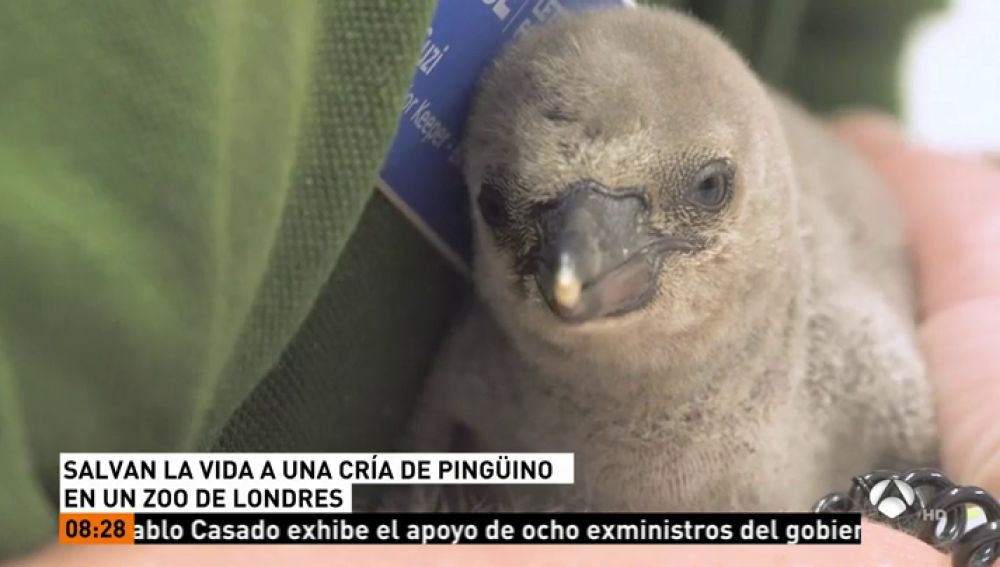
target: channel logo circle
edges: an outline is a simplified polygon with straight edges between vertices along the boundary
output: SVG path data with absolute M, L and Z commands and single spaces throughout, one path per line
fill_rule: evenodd
M 895 519 L 908 510 L 915 500 L 915 493 L 912 487 L 904 481 L 896 479 L 885 479 L 875 484 L 869 494 L 869 499 L 872 505 L 883 515 L 890 519 Z

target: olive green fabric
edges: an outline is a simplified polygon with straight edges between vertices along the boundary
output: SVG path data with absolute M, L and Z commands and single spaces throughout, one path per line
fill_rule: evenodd
M 316 301 L 369 199 L 375 173 L 395 129 L 396 116 L 433 8 L 433 1 L 324 0 L 268 1 L 16 0 L 0 3 L 0 276 L 0 392 L 4 396 L 0 426 L 0 556 L 32 547 L 51 536 L 59 451 L 187 450 L 211 444 L 226 421 L 279 358 Z M 368 315 L 380 321 L 386 344 L 364 346 L 393 357 L 391 340 L 401 331 L 421 334 L 419 307 L 400 311 L 415 317 L 394 327 L 392 313 L 372 304 Z M 414 241 L 399 222 L 373 243 L 392 251 L 393 239 Z M 354 270 L 359 283 L 383 277 L 384 259 Z M 398 363 L 386 380 L 415 381 L 420 371 Z M 334 366 L 324 379 L 349 383 L 353 372 Z M 367 415 L 373 444 L 378 444 L 380 414 Z M 431 252 L 408 243 L 400 252 L 433 259 Z M 336 414 L 309 426 L 338 429 Z M 439 270 L 427 267 L 412 276 L 439 280 Z M 288 407 L 279 400 L 269 400 L 276 412 Z M 397 283 L 405 289 L 410 274 L 403 274 Z
M 0 326 L 0 558 L 34 548 L 53 538 L 59 451 L 274 450 L 375 450 L 391 448 L 466 285 L 388 202 L 371 189 L 386 148 L 432 11 L 434 0 L 90 0 L 10 0 L 0 3 Z M 925 2 L 721 1 L 673 2 L 719 25 L 766 76 L 796 92 L 817 109 L 861 101 L 892 108 L 893 63 L 905 24 Z

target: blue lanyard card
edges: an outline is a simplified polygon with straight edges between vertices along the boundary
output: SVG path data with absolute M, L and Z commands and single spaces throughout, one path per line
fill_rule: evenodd
M 439 0 L 421 52 L 411 87 L 405 98 L 396 134 L 381 171 L 379 188 L 458 269 L 467 272 L 471 256 L 471 232 L 467 191 L 461 173 L 461 142 L 465 121 L 479 77 L 506 42 L 515 39 L 526 30 L 571 10 L 633 6 L 633 0 Z

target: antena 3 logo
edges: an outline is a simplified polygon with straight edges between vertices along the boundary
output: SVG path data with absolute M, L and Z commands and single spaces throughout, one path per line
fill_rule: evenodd
M 914 507 L 917 497 L 915 490 L 905 481 L 895 478 L 888 478 L 878 482 L 871 487 L 868 497 L 870 503 L 881 514 L 890 520 L 894 520 L 906 514 L 915 512 Z M 944 509 L 926 509 L 919 511 L 918 517 L 923 520 L 930 521 L 940 521 L 947 517 Z
M 908 510 L 913 504 L 915 500 L 915 492 L 911 486 L 902 480 L 894 479 L 885 479 L 875 484 L 869 494 L 870 503 L 883 515 L 890 519 L 895 519 Z

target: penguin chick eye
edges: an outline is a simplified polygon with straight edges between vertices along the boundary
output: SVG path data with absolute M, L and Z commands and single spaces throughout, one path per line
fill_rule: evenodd
M 508 217 L 507 206 L 500 188 L 495 182 L 489 181 L 484 181 L 481 185 L 479 194 L 477 199 L 477 203 L 484 221 L 491 227 L 495 229 L 499 228 L 507 223 Z
M 731 191 L 731 168 L 725 161 L 717 160 L 710 163 L 703 167 L 694 178 L 686 193 L 687 200 L 707 211 L 716 212 L 722 209 L 730 197 Z

